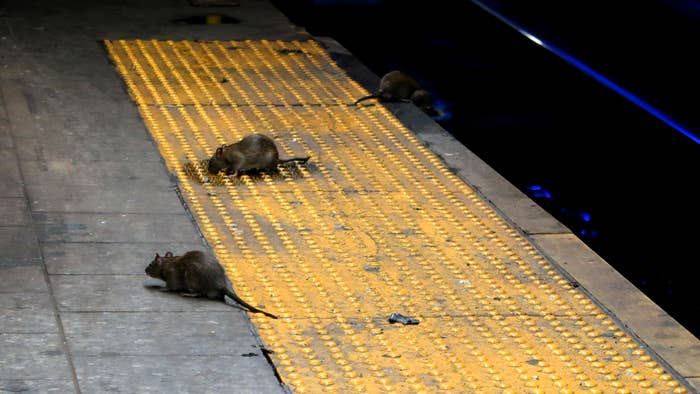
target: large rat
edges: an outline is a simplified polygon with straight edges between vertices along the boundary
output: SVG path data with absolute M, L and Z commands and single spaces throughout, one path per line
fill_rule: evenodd
M 276 170 L 278 164 L 295 161 L 305 163 L 311 157 L 297 157 L 281 160 L 276 146 L 272 138 L 265 135 L 256 133 L 246 136 L 238 142 L 220 147 L 216 151 L 209 161 L 208 168 L 209 173 L 216 174 L 221 170 L 225 170 L 226 174 L 236 176 L 241 172 L 251 170 L 263 170 L 272 171 Z
M 193 250 L 179 256 L 175 256 L 169 251 L 163 256 L 157 254 L 152 262 L 146 267 L 145 272 L 151 277 L 164 280 L 168 291 L 179 292 L 184 296 L 203 297 L 224 301 L 227 296 L 252 312 L 264 314 L 277 320 L 277 316 L 251 306 L 236 295 L 232 288 L 231 282 L 226 275 L 224 269 L 215 258 L 201 251 Z
M 362 101 L 375 98 L 382 102 L 411 102 L 427 114 L 435 113 L 432 96 L 426 90 L 422 89 L 418 82 L 414 78 L 403 72 L 395 70 L 387 73 L 381 79 L 379 89 L 376 93 L 358 99 L 353 105 L 356 105 Z

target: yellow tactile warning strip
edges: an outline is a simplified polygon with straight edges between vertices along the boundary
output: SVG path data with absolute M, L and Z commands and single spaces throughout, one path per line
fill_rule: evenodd
M 356 107 L 347 105 L 368 92 L 348 77 L 317 43 L 266 41 L 216 42 L 118 40 L 105 44 L 169 167 L 178 176 L 182 192 L 201 229 L 233 281 L 239 296 L 282 317 L 278 320 L 250 314 L 284 382 L 296 392 L 551 392 L 682 393 L 687 391 L 631 337 L 545 259 L 381 105 Z M 207 181 L 206 170 L 194 164 L 211 156 L 216 147 L 259 131 L 275 137 L 283 157 L 311 155 L 308 166 L 299 166 L 300 176 L 265 176 L 217 185 Z M 418 325 L 389 324 L 387 318 L 394 311 L 420 320 Z

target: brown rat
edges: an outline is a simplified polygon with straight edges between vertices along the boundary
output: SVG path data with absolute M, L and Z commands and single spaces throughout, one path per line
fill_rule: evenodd
M 423 111 L 429 114 L 434 113 L 432 96 L 426 90 L 422 89 L 417 81 L 406 73 L 394 70 L 384 75 L 381 79 L 378 92 L 358 99 L 354 104 L 355 105 L 362 101 L 375 98 L 382 102 L 394 102 L 398 101 L 407 102 L 411 102 Z
M 195 249 L 180 256 L 175 256 L 169 251 L 163 256 L 157 254 L 152 262 L 146 267 L 145 272 L 151 277 L 164 280 L 168 291 L 179 292 L 183 295 L 197 297 L 206 297 L 210 299 L 225 301 L 225 295 L 252 312 L 264 314 L 277 320 L 277 316 L 251 306 L 236 295 L 223 267 L 211 256 Z
M 271 171 L 276 170 L 278 164 L 294 161 L 299 161 L 304 164 L 310 157 L 297 157 L 281 160 L 276 146 L 273 140 L 268 136 L 261 134 L 252 134 L 245 137 L 238 142 L 220 147 L 216 151 L 209 161 L 208 168 L 209 173 L 216 174 L 221 170 L 225 170 L 226 174 L 237 176 L 239 172 L 251 170 L 263 170 Z

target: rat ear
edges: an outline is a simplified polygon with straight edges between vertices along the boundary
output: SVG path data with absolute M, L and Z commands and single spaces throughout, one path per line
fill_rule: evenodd
M 173 257 L 173 256 L 172 252 L 166 252 L 165 256 L 163 256 L 167 258 L 169 257 Z
M 218 158 L 222 158 L 223 154 L 223 150 L 222 147 L 218 147 L 215 153 L 215 157 Z

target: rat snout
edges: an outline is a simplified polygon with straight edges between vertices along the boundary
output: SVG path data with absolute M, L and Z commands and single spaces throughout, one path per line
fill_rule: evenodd
M 441 114 L 432 106 L 428 106 L 420 108 L 427 114 L 427 115 L 433 117 L 438 116 Z
M 212 157 L 209 161 L 207 168 L 208 172 L 211 174 L 215 175 L 219 173 L 220 171 L 226 167 L 226 162 L 223 160 Z
M 210 174 L 214 174 L 218 173 L 218 170 L 214 164 L 214 160 L 212 159 L 211 158 L 208 164 L 207 169 Z

